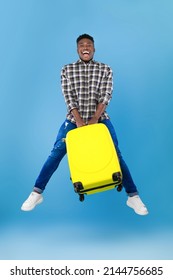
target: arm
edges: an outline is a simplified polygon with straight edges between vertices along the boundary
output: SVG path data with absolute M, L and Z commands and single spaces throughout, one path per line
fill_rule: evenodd
M 97 109 L 94 115 L 88 123 L 88 124 L 92 124 L 97 123 L 103 112 L 105 111 L 106 105 L 102 103 L 99 103 L 97 107 Z
M 70 81 L 67 74 L 66 75 L 66 70 L 64 67 L 61 72 L 61 80 L 62 92 L 64 97 L 68 112 L 69 112 L 73 109 L 78 107 L 77 100 L 76 102 L 75 94 L 73 92 Z
M 103 112 L 105 111 L 106 107 L 109 103 L 112 97 L 113 83 L 113 74 L 111 68 L 107 66 L 107 67 L 103 76 L 100 86 L 100 96 L 98 101 L 98 105 L 95 113 L 91 119 L 88 123 L 88 124 L 92 124 L 97 123 Z
M 100 94 L 99 103 L 102 103 L 106 105 L 106 107 L 109 103 L 112 97 L 113 85 L 113 73 L 111 68 L 107 66 L 107 69 L 106 67 L 105 72 L 100 85 Z
M 64 96 L 65 102 L 66 103 L 68 112 L 72 113 L 76 122 L 77 127 L 79 127 L 85 125 L 85 124 L 80 115 L 78 111 L 78 102 L 74 92 L 73 91 L 71 87 L 70 81 L 67 76 L 65 67 L 63 68 L 61 72 L 61 79 L 62 91 Z

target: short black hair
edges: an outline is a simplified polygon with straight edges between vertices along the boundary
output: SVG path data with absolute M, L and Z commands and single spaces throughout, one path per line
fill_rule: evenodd
M 86 38 L 90 40 L 94 43 L 94 38 L 88 34 L 84 34 L 80 35 L 77 39 L 76 42 L 78 45 L 78 42 L 82 39 Z

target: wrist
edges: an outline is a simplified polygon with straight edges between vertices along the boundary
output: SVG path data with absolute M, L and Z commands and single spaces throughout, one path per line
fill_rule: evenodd
M 92 117 L 93 121 L 98 122 L 99 118 L 100 117 L 95 115 Z

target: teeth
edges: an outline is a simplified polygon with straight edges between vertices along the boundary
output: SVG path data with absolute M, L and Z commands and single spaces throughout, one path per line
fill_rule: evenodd
M 83 54 L 89 54 L 89 52 L 88 51 L 84 51 Z

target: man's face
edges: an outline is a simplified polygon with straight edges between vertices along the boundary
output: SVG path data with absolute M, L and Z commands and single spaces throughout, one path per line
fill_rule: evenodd
M 90 39 L 84 38 L 80 40 L 77 45 L 77 51 L 79 55 L 80 59 L 86 62 L 90 61 L 93 58 L 95 50 L 94 45 L 94 44 Z

